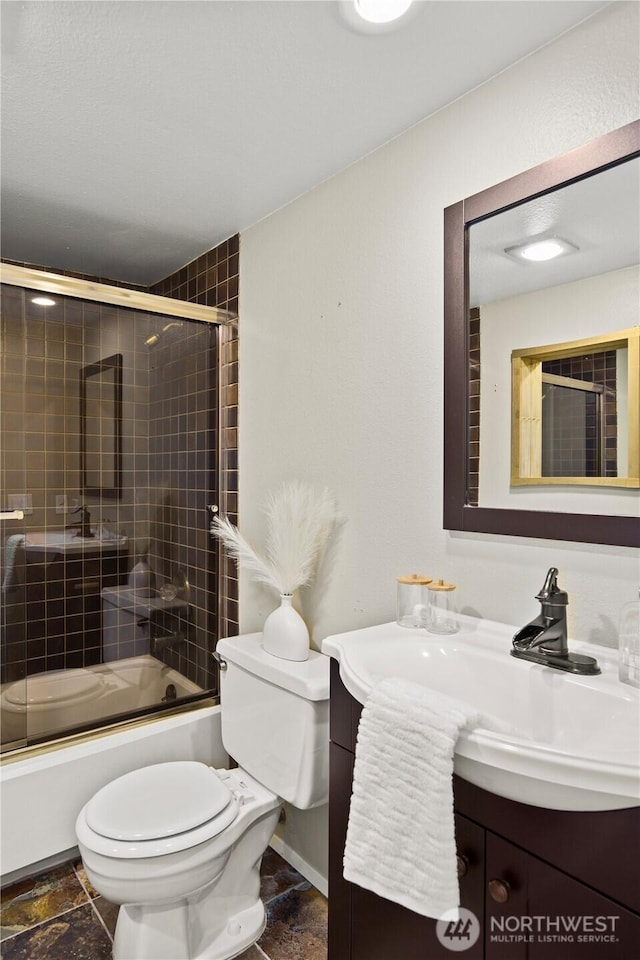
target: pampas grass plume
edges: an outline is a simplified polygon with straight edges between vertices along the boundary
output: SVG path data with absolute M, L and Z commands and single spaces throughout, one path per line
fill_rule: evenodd
M 256 580 L 269 586 L 279 593 L 283 593 L 281 583 L 276 570 L 256 552 L 240 533 L 238 529 L 225 517 L 216 516 L 213 520 L 213 527 L 212 531 L 224 544 L 230 556 L 236 560 L 237 565 L 253 575 Z
M 327 488 L 319 490 L 301 481 L 286 481 L 266 501 L 267 528 L 266 555 L 272 566 L 278 570 L 282 584 L 287 588 L 283 592 L 289 594 L 311 582 L 337 519 L 337 510 L 334 497 Z
M 292 594 L 313 579 L 330 537 L 340 518 L 334 496 L 327 488 L 317 489 L 301 481 L 286 481 L 268 497 L 265 507 L 267 523 L 266 558 L 261 557 L 226 518 L 215 518 L 213 532 L 222 540 L 230 554 L 243 569 L 281 594 Z

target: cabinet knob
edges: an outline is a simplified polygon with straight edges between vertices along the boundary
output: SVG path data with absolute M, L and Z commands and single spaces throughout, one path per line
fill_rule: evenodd
M 509 900 L 510 894 L 510 886 L 507 881 L 499 879 L 491 879 L 488 884 L 488 891 L 491 898 L 498 903 L 505 903 Z
M 469 866 L 469 862 L 467 857 L 463 855 L 457 855 L 457 874 L 458 878 L 463 878 L 468 872 Z

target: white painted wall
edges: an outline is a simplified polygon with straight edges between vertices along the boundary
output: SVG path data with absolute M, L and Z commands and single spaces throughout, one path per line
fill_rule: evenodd
M 570 635 L 613 644 L 620 605 L 637 595 L 640 566 L 637 552 L 623 548 L 447 532 L 442 529 L 443 209 L 454 202 L 628 122 L 638 118 L 638 4 L 624 3 L 613 6 L 241 234 L 240 443 L 240 526 L 257 545 L 264 541 L 261 508 L 265 493 L 285 478 L 299 477 L 332 487 L 348 520 L 330 577 L 304 598 L 316 642 L 331 633 L 394 619 L 396 575 L 417 570 L 456 581 L 464 611 L 519 625 L 536 613 L 535 595 L 549 566 L 559 567 L 561 584 L 570 594 Z M 241 630 L 258 630 L 275 599 L 243 578 L 241 586 Z M 313 823 L 317 867 L 324 870 L 326 838 L 321 824 Z
M 639 325 L 640 270 L 636 266 L 481 305 L 481 376 L 480 423 L 481 451 L 479 503 L 484 507 L 549 510 L 576 513 L 602 512 L 613 515 L 638 516 L 640 500 L 637 489 L 578 487 L 510 487 L 511 457 L 511 350 L 520 349 L 604 335 Z M 626 397 L 627 370 L 618 382 L 618 394 Z M 627 420 L 626 411 L 619 425 L 619 436 L 623 438 Z M 619 463 L 625 463 L 627 445 L 624 441 Z

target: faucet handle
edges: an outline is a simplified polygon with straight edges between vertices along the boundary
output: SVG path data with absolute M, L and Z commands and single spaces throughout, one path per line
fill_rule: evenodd
M 558 568 L 549 568 L 543 585 L 536 597 L 540 602 L 551 602 L 559 605 L 568 604 L 568 594 L 560 589 L 557 584 Z

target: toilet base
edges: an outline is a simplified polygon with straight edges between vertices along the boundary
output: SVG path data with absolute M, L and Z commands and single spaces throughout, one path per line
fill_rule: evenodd
M 122 906 L 119 913 L 113 948 L 113 960 L 132 960 L 131 950 L 135 943 L 136 957 L 152 957 L 157 960 L 231 960 L 243 952 L 261 936 L 266 924 L 264 904 L 260 900 L 229 918 L 225 926 L 197 953 L 191 953 L 189 939 L 189 904 L 185 901 L 175 905 L 169 912 L 165 909 L 156 912 L 147 907 Z

